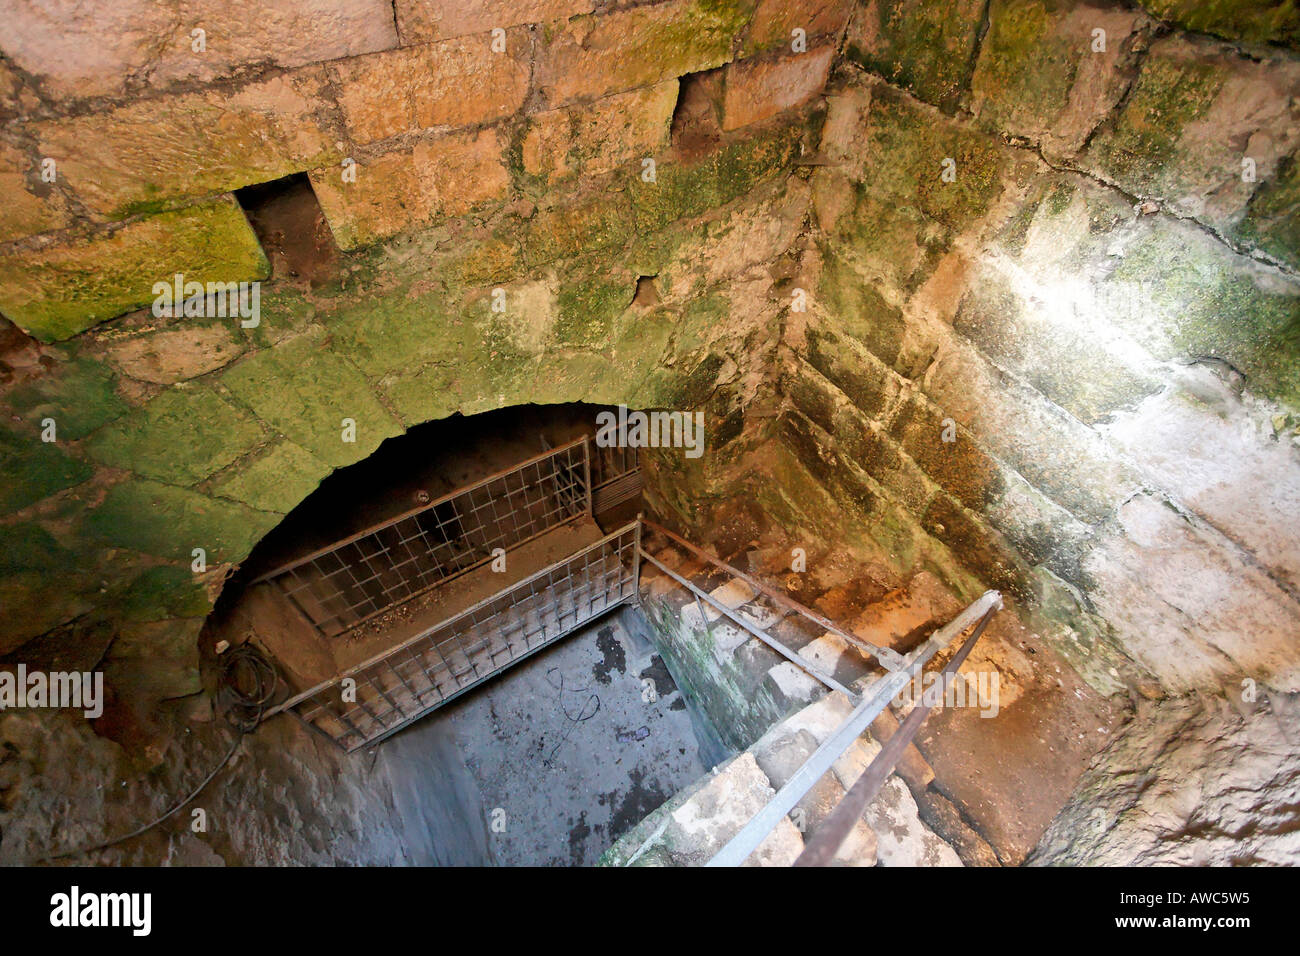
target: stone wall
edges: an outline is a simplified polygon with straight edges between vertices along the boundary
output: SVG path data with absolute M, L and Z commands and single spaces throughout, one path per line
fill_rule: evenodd
M 785 456 L 776 469 L 788 490 L 779 507 L 810 536 L 841 535 L 891 555 L 900 568 L 929 567 L 970 597 L 989 584 L 1005 590 L 1025 620 L 1103 694 L 1129 687 L 1146 694 L 1235 688 L 1246 675 L 1295 691 L 1300 673 L 1300 281 L 1291 182 L 1300 135 L 1300 67 L 1290 15 L 1251 3 L 1231 17 L 1172 2 L 1130 7 L 1014 0 L 948 5 L 881 1 L 856 7 L 828 93 L 828 111 L 812 186 L 815 229 L 793 284 L 807 294 L 805 312 L 790 294 L 780 365 L 781 407 L 770 427 Z
M 811 198 L 806 172 L 791 173 L 821 127 L 820 94 L 848 7 L 816 0 L 680 0 L 627 4 L 548 0 L 519 4 L 427 0 L 242 3 L 37 4 L 16 0 L 1 7 L 8 25 L 0 47 L 0 146 L 6 201 L 0 215 L 0 313 L 4 313 L 0 497 L 0 655 L 41 636 L 98 649 L 115 689 L 143 702 L 197 690 L 197 632 L 232 566 L 330 471 L 367 457 L 384 439 L 424 420 L 521 403 L 584 401 L 707 410 L 736 423 L 758 387 L 755 363 L 773 352 L 780 306 L 775 267 L 798 236 Z M 339 251 L 333 271 L 311 277 L 279 271 L 246 218 L 237 189 L 305 173 Z M 220 316 L 154 317 L 154 284 L 180 273 L 193 282 L 262 281 L 258 325 Z M 699 106 L 688 145 L 673 131 L 685 87 Z M 640 277 L 652 278 L 654 294 L 634 299 Z

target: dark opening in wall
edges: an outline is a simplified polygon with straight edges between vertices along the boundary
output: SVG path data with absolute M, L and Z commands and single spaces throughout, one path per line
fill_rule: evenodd
M 656 276 L 638 276 L 636 284 L 636 288 L 632 304 L 639 307 L 648 308 L 655 306 L 660 302 L 660 296 L 655 282 Z
M 273 278 L 304 281 L 314 287 L 334 277 L 338 269 L 339 252 L 306 173 L 299 173 L 269 182 L 249 186 L 236 191 L 236 197 L 244 210 L 271 264 Z
M 685 75 L 679 78 L 679 93 L 671 124 L 671 142 L 678 154 L 686 158 L 706 152 L 720 140 L 722 134 L 719 109 L 722 95 L 722 70 L 719 68 Z

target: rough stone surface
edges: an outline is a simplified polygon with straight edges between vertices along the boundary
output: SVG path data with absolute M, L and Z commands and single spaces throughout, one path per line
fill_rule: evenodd
M 1300 730 L 1300 708 L 1295 694 L 1260 688 L 1256 701 L 1244 702 L 1240 685 L 1229 690 L 1229 698 L 1195 695 L 1159 702 L 1142 701 L 1133 720 L 1100 755 L 1030 858 L 1030 865 L 1151 866 L 1292 866 L 1300 853 L 1300 834 L 1296 832 L 1294 809 L 1300 798 L 1300 766 L 1294 741 Z
M 527 23 L 549 23 L 592 12 L 596 0 L 396 0 L 395 7 L 398 27 L 405 45 L 485 32 Z
M 330 67 L 349 135 L 355 143 L 364 144 L 407 132 L 445 126 L 464 126 L 486 123 L 515 113 L 528 93 L 530 37 L 526 32 L 517 30 L 507 33 L 504 52 L 494 52 L 489 35 L 457 38 L 348 60 Z
M 464 213 L 477 204 L 503 195 L 509 185 L 501 133 L 490 128 L 478 132 L 450 133 L 360 161 L 355 169 L 355 181 L 345 181 L 338 167 L 312 171 L 311 181 L 337 245 L 343 249 L 355 249 L 407 230 L 429 225 L 438 218 Z
M 723 128 L 729 130 L 762 121 L 787 109 L 799 106 L 820 93 L 825 84 L 834 51 L 832 47 L 827 46 L 776 61 L 739 61 L 727 67 L 723 105 Z
M 638 159 L 658 155 L 667 143 L 669 126 L 677 99 L 677 81 L 672 80 L 654 86 L 613 95 L 582 106 L 545 111 L 532 116 L 520 148 L 522 167 L 528 175 L 542 177 L 547 183 L 575 175 L 597 176 Z
M 61 178 L 86 205 L 113 218 L 157 210 L 166 201 L 230 190 L 343 160 L 338 139 L 322 120 L 321 105 L 326 95 L 327 76 L 322 68 L 310 67 L 266 79 L 253 81 L 229 91 L 212 89 L 137 100 L 106 112 L 42 121 L 32 126 L 42 155 L 56 159 Z
M 0 7 L 7 28 L 0 50 L 17 65 L 40 79 L 58 98 L 113 95 L 141 83 L 161 87 L 185 81 L 206 82 L 248 68 L 270 65 L 290 67 L 385 49 L 397 45 L 391 5 L 383 0 L 299 0 L 271 5 L 250 0 L 124 0 L 111 4 L 66 0 L 40 4 L 31 0 L 6 0 Z M 203 51 L 194 50 L 193 29 L 205 30 Z
M 602 17 L 577 17 L 549 35 L 537 62 L 535 83 L 552 107 L 579 99 L 598 97 L 721 66 L 731 60 L 733 43 L 752 11 L 752 3 L 745 0 L 725 0 L 715 3 L 702 0 L 672 0 L 668 2 L 625 9 Z M 645 50 L 656 51 L 650 58 L 640 54 Z
M 950 111 L 960 103 L 966 92 L 984 5 L 976 0 L 961 0 L 954 4 L 936 5 L 925 0 L 871 0 L 858 11 L 849 27 L 847 52 L 852 59 L 928 102 Z
M 0 308 L 14 323 L 43 341 L 66 339 L 102 321 L 155 301 L 154 282 L 172 280 L 175 274 L 183 274 L 187 282 L 237 282 L 263 279 L 268 273 L 268 263 L 242 211 L 229 196 L 211 202 L 138 220 L 85 239 L 56 240 L 39 247 L 0 253 Z

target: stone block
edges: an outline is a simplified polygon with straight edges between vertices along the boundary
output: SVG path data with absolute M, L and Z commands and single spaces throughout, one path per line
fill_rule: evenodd
M 495 29 L 533 23 L 549 23 L 593 12 L 596 0 L 394 0 L 397 22 L 404 44 L 414 44 L 472 34 L 485 33 Z
M 718 67 L 732 60 L 732 48 L 754 9 L 752 0 L 673 0 L 628 8 L 602 15 L 576 18 L 559 27 L 550 27 L 536 65 L 536 85 L 551 107 L 658 83 L 671 78 Z
M 815 38 L 837 35 L 843 27 L 853 6 L 849 0 L 759 0 L 748 29 L 742 51 L 746 55 L 780 49 L 792 53 L 793 30 L 803 29 L 805 40 L 810 41 Z
M 5 0 L 0 9 L 7 26 L 0 49 L 13 62 L 40 80 L 59 99 L 121 94 L 138 81 L 159 88 L 178 81 L 208 82 L 248 67 L 292 67 L 385 49 L 398 44 L 389 0 L 294 0 L 273 4 L 250 0 L 187 0 L 182 4 L 140 0 L 117 0 L 110 4 L 63 0 L 51 4 L 27 0 Z M 204 29 L 204 50 L 194 51 L 192 29 Z
M 493 128 L 472 132 L 453 132 L 359 161 L 354 182 L 343 181 L 340 168 L 317 169 L 310 174 L 312 185 L 338 246 L 343 249 L 359 248 L 408 230 L 424 227 L 443 217 L 463 214 L 479 203 L 504 196 L 509 187 L 502 134 Z
M 305 450 L 289 441 L 282 441 L 272 446 L 252 460 L 241 464 L 218 478 L 212 485 L 211 493 L 216 496 L 234 499 L 261 511 L 287 513 L 308 496 L 331 471 L 330 467 Z
M 1150 22 L 1138 12 L 1085 5 L 1063 6 L 1050 0 L 994 0 L 989 11 L 990 26 L 982 44 L 972 80 L 972 109 L 984 125 L 1038 142 L 1049 154 L 1075 154 L 1094 129 L 1117 104 L 1130 83 L 1136 43 L 1144 37 Z M 1104 31 L 1104 50 L 1096 49 L 1095 29 Z
M 6 198 L 5 206 L 0 211 L 0 243 L 23 237 L 63 228 L 73 220 L 58 200 L 50 185 L 40 182 L 38 164 L 32 162 L 24 152 L 4 143 L 0 143 L 0 191 Z
M 774 61 L 737 61 L 726 67 L 722 125 L 725 130 L 731 130 L 767 119 L 785 110 L 800 106 L 819 94 L 825 86 L 835 48 L 828 45 Z
M 341 161 L 344 155 L 326 117 L 330 94 L 323 67 L 308 67 L 239 86 L 233 90 L 215 89 L 140 99 L 112 110 L 38 122 L 32 126 L 42 155 L 57 160 L 60 180 L 91 208 L 112 218 L 156 211 L 169 201 L 235 189 Z
M 249 356 L 222 374 L 220 381 L 263 420 L 326 463 L 335 466 L 350 464 L 369 455 L 384 439 L 401 433 L 401 428 L 376 397 L 367 379 L 352 365 L 323 347 L 324 333 L 312 332 L 278 344 L 274 349 Z M 345 441 L 344 419 L 355 421 L 355 441 Z
M 330 65 L 348 134 L 354 143 L 365 144 L 408 132 L 446 126 L 466 126 L 487 123 L 515 114 L 528 94 L 530 37 L 526 30 L 514 30 L 507 33 L 504 52 L 494 52 L 490 34 L 463 37 L 361 57 Z
M 0 254 L 0 311 L 18 326 L 43 341 L 63 340 L 103 321 L 154 302 L 153 284 L 183 273 L 186 282 L 236 282 L 266 278 L 269 271 L 267 260 L 242 211 L 230 196 L 201 204 L 152 216 L 82 238 L 60 238 L 37 247 Z
M 1300 93 L 1300 63 L 1279 59 L 1254 62 L 1206 41 L 1173 36 L 1154 43 L 1144 60 L 1140 73 L 1117 118 L 1090 141 L 1084 163 L 1135 195 L 1157 199 L 1180 216 L 1196 218 L 1223 230 L 1238 224 L 1257 185 L 1274 177 L 1283 159 L 1300 147 L 1300 126 L 1295 123 L 1290 104 Z
M 245 412 L 231 405 L 211 388 L 204 386 L 188 387 L 180 386 L 165 391 L 146 405 L 100 430 L 86 444 L 91 456 L 102 463 L 172 484 L 191 485 L 232 463 L 266 438 L 262 425 Z
M 966 94 L 985 6 L 980 0 L 961 0 L 948 4 L 936 4 L 927 0 L 874 0 L 862 8 L 851 22 L 847 37 L 846 54 L 865 67 L 920 98 L 949 112 L 955 110 Z
M 667 145 L 670 124 L 677 99 L 677 80 L 670 80 L 653 86 L 612 95 L 583 106 L 545 111 L 531 116 L 521 146 L 521 159 L 524 172 L 550 183 L 572 176 L 597 176 L 629 163 L 659 154 Z

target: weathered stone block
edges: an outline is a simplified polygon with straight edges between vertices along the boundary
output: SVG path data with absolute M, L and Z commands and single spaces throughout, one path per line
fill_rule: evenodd
M 671 80 L 654 86 L 609 96 L 580 107 L 544 111 L 531 117 L 520 150 L 523 169 L 528 175 L 541 177 L 548 183 L 573 175 L 596 176 L 642 158 L 655 156 L 667 146 L 669 128 L 677 98 L 677 81 Z
M 187 282 L 234 282 L 266 278 L 270 269 L 255 235 L 234 199 L 228 196 L 210 202 L 153 216 L 82 239 L 59 240 L 40 247 L 0 254 L 0 310 L 17 325 L 43 341 L 66 339 L 98 323 L 154 302 L 153 283 L 183 274 Z
M 384 439 L 400 433 L 401 428 L 376 397 L 365 377 L 341 357 L 322 349 L 324 333 L 312 332 L 279 344 L 273 349 L 248 357 L 223 374 L 221 381 L 262 419 L 330 465 L 347 465 L 370 454 Z M 344 419 L 355 422 L 355 439 L 347 442 Z
M 1243 219 L 1234 232 L 1237 238 L 1294 269 L 1300 269 L 1300 164 L 1294 154 L 1281 163 L 1277 175 L 1258 189 L 1252 197 Z
M 537 85 L 552 108 L 579 99 L 600 97 L 615 92 L 653 84 L 686 74 L 714 68 L 731 61 L 733 45 L 753 11 L 753 0 L 672 0 L 668 2 L 638 6 L 604 15 L 575 18 L 559 28 L 550 28 L 536 65 Z
M 1098 284 L 1099 294 L 1125 306 L 1111 309 L 1112 320 L 1159 359 L 1205 359 L 1225 361 L 1244 374 L 1255 392 L 1300 408 L 1300 284 L 1260 269 L 1250 259 L 1233 254 L 1221 243 L 1186 223 L 1144 223 L 1145 232 L 1131 241 L 1128 251 L 1106 281 Z
M 1273 2 L 1269 0 L 1228 0 L 1208 4 L 1202 0 L 1139 0 L 1139 5 L 1158 18 L 1172 22 L 1186 30 L 1254 43 L 1277 43 L 1296 48 L 1300 47 L 1300 11 L 1290 4 Z
M 290 67 L 390 48 L 398 43 L 389 0 L 290 0 L 272 5 L 256 0 L 187 0 L 182 4 L 140 0 L 116 0 L 112 5 L 65 0 L 52 4 L 23 0 L 6 0 L 0 9 L 7 27 L 0 51 L 45 84 L 46 88 L 60 98 L 121 94 L 130 83 L 142 81 L 156 87 L 183 80 L 210 81 L 245 67 L 270 65 Z M 200 26 L 205 32 L 203 51 L 193 50 L 192 30 Z
M 1276 175 L 1280 161 L 1300 146 L 1300 131 L 1289 104 L 1300 94 L 1300 64 L 1282 60 L 1252 62 L 1210 43 L 1173 36 L 1153 44 L 1145 59 L 1140 74 L 1114 123 L 1098 133 L 1089 144 L 1085 162 L 1133 194 L 1159 199 L 1180 215 L 1194 217 L 1222 229 L 1237 224 L 1258 184 Z
M 5 143 L 0 143 L 0 193 L 6 197 L 5 206 L 0 211 L 0 243 L 22 237 L 62 228 L 71 222 L 70 216 L 55 199 L 50 186 L 42 183 L 34 189 L 32 184 L 40 181 L 36 170 L 23 152 Z
M 801 105 L 820 93 L 825 85 L 835 49 L 829 45 L 774 61 L 737 61 L 726 68 L 722 128 L 731 130 L 767 119 L 781 112 Z
M 104 335 L 105 350 L 109 363 L 125 376 L 143 382 L 165 385 L 197 377 L 227 365 L 245 351 L 246 343 L 238 323 L 228 318 L 201 319 L 191 318 L 162 319 L 166 326 L 124 330 L 121 335 Z M 262 318 L 267 318 L 266 301 L 262 300 Z
M 118 396 L 112 371 L 92 359 L 82 358 L 59 363 L 45 376 L 15 388 L 8 397 L 8 410 L 10 414 L 20 417 L 36 428 L 41 420 L 48 417 L 55 420 L 58 439 L 63 440 L 76 440 L 84 437 L 105 423 L 125 413 L 129 406 Z
M 1119 100 L 1129 85 L 1136 41 L 1143 35 L 1148 21 L 1137 12 L 1082 5 L 1064 6 L 1052 0 L 994 0 L 989 11 L 990 26 L 981 46 L 972 81 L 972 108 L 981 121 L 995 129 L 1026 137 L 1041 144 L 1049 153 L 1074 154 Z M 1104 50 L 1096 50 L 1095 30 L 1104 30 Z
M 1124 503 L 1119 513 L 1121 534 L 1099 542 L 1084 566 L 1097 583 L 1088 597 L 1114 629 L 1126 650 L 1152 672 L 1167 690 L 1176 693 L 1199 688 L 1222 692 L 1228 685 L 1239 689 L 1242 674 L 1265 679 L 1284 675 L 1294 691 L 1295 662 L 1300 651 L 1300 607 L 1264 574 L 1244 564 L 1240 553 L 1220 535 L 1196 521 L 1187 518 L 1157 496 L 1139 495 Z
M 330 467 L 305 450 L 289 441 L 283 441 L 272 446 L 253 460 L 242 464 L 212 483 L 211 493 L 215 496 L 234 499 L 261 511 L 287 513 L 308 496 L 331 471 Z
M 23 509 L 52 494 L 87 480 L 94 470 L 87 462 L 73 456 L 60 444 L 43 442 L 37 426 L 20 432 L 0 429 L 0 450 L 4 450 L 0 468 L 0 514 L 6 514 Z
M 493 128 L 474 132 L 450 133 L 359 162 L 354 183 L 344 181 L 339 168 L 316 169 L 309 176 L 337 244 L 344 249 L 358 248 L 407 230 L 426 226 L 440 217 L 463 214 L 478 203 L 503 196 L 509 187 L 502 134 Z
M 187 566 L 192 560 L 192 550 L 197 547 L 205 548 L 209 564 L 241 561 L 248 554 L 257 540 L 279 521 L 281 516 L 257 511 L 232 502 L 217 500 L 182 488 L 140 479 L 130 479 L 111 488 L 102 503 L 85 517 L 81 529 L 88 538 L 112 547 L 125 548 L 184 562 Z
M 90 207 L 113 218 L 157 210 L 166 201 L 233 189 L 338 162 L 344 156 L 323 115 L 330 98 L 323 68 L 309 67 L 243 85 L 230 92 L 215 89 L 139 100 L 111 111 L 40 122 L 33 126 L 42 154 L 57 160 L 60 178 Z
M 231 405 L 210 388 L 203 386 L 189 388 L 181 386 L 164 392 L 145 406 L 99 431 L 87 444 L 91 456 L 105 464 L 172 484 L 190 485 L 221 469 L 249 451 L 266 437 L 265 429 L 249 415 Z
M 504 52 L 494 52 L 490 34 L 481 34 L 380 53 L 332 64 L 329 68 L 338 89 L 347 129 L 353 143 L 364 144 L 412 131 L 444 126 L 463 126 L 489 123 L 517 112 L 528 92 L 530 37 L 526 30 L 512 30 L 507 34 Z
M 692 163 L 664 163 L 657 166 L 655 182 L 645 182 L 638 177 L 628 185 L 637 229 L 642 232 L 658 232 L 675 220 L 695 216 L 727 203 L 787 170 L 790 160 L 796 155 L 803 131 L 797 126 L 786 126 L 729 145 L 702 160 Z
M 993 359 L 999 367 L 1011 371 L 1086 424 L 1096 424 L 1164 387 L 1148 357 L 1145 361 L 1132 357 L 1133 349 L 1113 343 L 1102 333 L 1087 334 L 1096 325 L 1095 304 L 1084 299 L 1085 283 L 1065 283 L 1049 292 L 1046 286 L 1037 287 L 1043 298 L 1023 298 L 1005 277 L 990 269 L 980 270 L 962 300 L 953 325 Z
M 923 0 L 872 0 L 853 18 L 848 33 L 847 55 L 874 72 L 914 93 L 920 98 L 950 112 L 958 106 L 966 92 L 985 5 L 979 0 L 962 0 L 949 4 L 937 4 Z
M 529 223 L 523 238 L 523 245 L 527 262 L 535 265 L 623 244 L 631 237 L 625 194 L 620 193 L 601 195 L 576 203 L 563 203 L 539 212 Z
M 850 0 L 759 0 L 745 38 L 743 49 L 745 55 L 781 48 L 792 53 L 793 30 L 802 29 L 806 40 L 838 34 L 843 27 L 853 6 Z
M 394 4 L 398 27 L 404 43 L 412 44 L 478 33 L 529 23 L 547 23 L 593 12 L 596 0 L 397 0 Z

